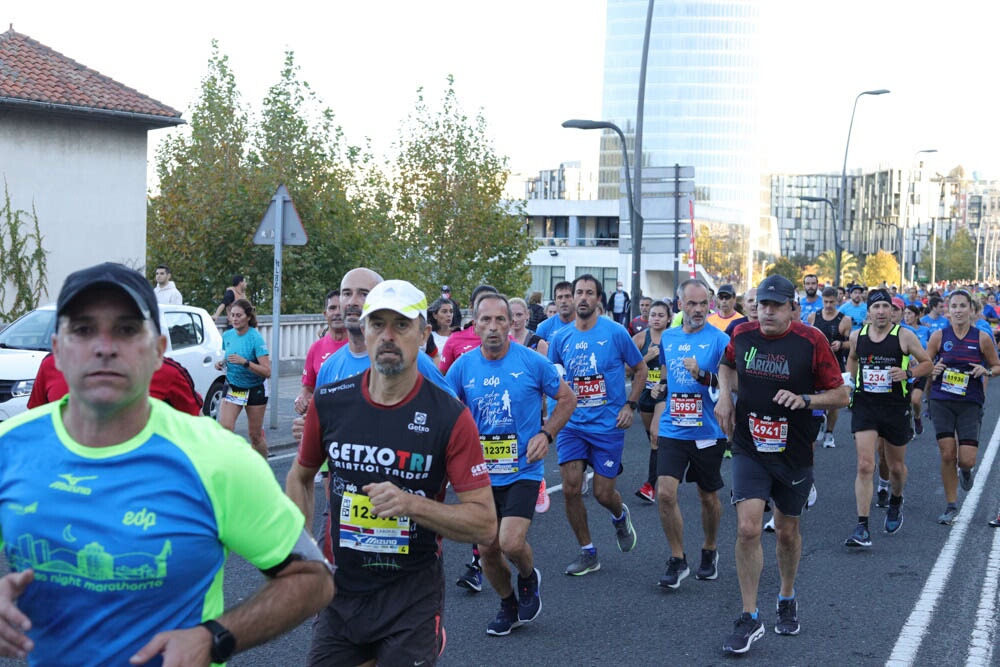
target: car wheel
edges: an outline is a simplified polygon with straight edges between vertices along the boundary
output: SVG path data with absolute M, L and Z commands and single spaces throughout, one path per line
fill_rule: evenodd
M 203 411 L 205 415 L 209 416 L 217 421 L 218 417 L 219 407 L 223 398 L 225 389 L 225 380 L 221 378 L 215 381 L 211 386 L 207 395 L 204 399 Z

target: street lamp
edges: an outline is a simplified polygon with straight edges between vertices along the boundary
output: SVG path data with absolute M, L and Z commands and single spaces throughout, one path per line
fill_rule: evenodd
M 901 221 L 900 272 L 900 278 L 899 287 L 902 292 L 905 276 L 906 250 L 906 231 L 908 228 L 908 218 L 910 201 L 914 193 L 910 192 L 913 186 L 912 180 L 908 172 L 906 199 L 904 201 L 904 208 Z M 920 154 L 936 153 L 938 149 L 925 149 L 916 151 L 913 155 L 913 161 Z M 978 251 L 977 253 L 977 262 L 978 260 Z
M 840 238 L 840 230 L 838 222 L 838 216 L 836 207 L 830 199 L 824 197 L 808 196 L 799 196 L 799 199 L 806 202 L 819 203 L 825 203 L 830 207 L 833 218 L 833 226 L 834 248 L 836 257 L 835 262 L 835 269 L 834 286 L 839 287 L 841 264 L 841 258 L 842 248 Z
M 607 121 L 573 119 L 562 122 L 562 127 L 586 130 L 601 129 L 609 129 L 618 134 L 621 144 L 626 185 L 626 192 L 629 204 L 630 213 L 630 231 L 632 239 L 632 272 L 631 291 L 633 307 L 633 315 L 637 313 L 640 292 L 641 242 L 643 230 L 643 219 L 639 210 L 638 204 L 633 197 L 632 184 L 629 169 L 629 164 L 626 141 L 623 131 L 614 123 Z
M 856 96 L 852 112 L 847 139 L 842 170 L 839 197 L 839 220 L 841 223 L 845 220 L 846 208 L 845 210 L 846 184 L 846 167 L 852 129 L 858 101 L 862 96 L 871 95 L 875 96 L 890 93 L 888 89 L 877 89 L 873 90 L 863 91 Z M 836 274 L 834 286 L 839 286 L 841 263 L 841 257 L 839 251 L 836 258 L 835 268 Z

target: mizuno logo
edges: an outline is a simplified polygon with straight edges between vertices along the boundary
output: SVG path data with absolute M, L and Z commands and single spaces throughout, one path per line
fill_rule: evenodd
M 705 349 L 710 346 L 708 345 L 710 344 L 700 344 L 697 346 L 701 349 Z
M 511 372 L 510 375 L 514 378 L 516 379 L 525 372 L 522 371 L 520 372 Z
M 604 346 L 607 342 L 607 340 L 600 340 L 602 341 L 597 341 L 597 344 L 601 346 Z
M 77 486 L 80 482 L 97 479 L 97 476 L 88 476 L 76 477 L 70 474 L 65 474 L 57 476 L 66 481 L 56 481 L 50 484 L 49 488 L 82 495 L 90 495 L 93 490 L 87 487 Z
M 84 481 L 96 479 L 99 477 L 95 476 L 86 476 L 76 477 L 70 474 L 64 474 L 58 476 L 63 479 L 64 479 L 72 486 L 76 486 L 79 482 Z

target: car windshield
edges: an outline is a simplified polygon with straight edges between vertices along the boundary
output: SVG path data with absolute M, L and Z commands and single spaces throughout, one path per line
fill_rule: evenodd
M 55 310 L 49 309 L 31 311 L 0 332 L 0 348 L 51 351 L 51 337 L 53 333 L 56 319 Z

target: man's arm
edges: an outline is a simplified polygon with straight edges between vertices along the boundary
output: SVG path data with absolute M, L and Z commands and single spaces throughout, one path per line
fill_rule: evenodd
M 913 377 L 923 377 L 931 373 L 933 369 L 933 363 L 931 359 L 915 334 L 911 330 L 901 328 L 899 332 L 900 337 L 901 351 L 905 354 L 912 356 L 918 363 L 917 365 L 908 369 Z M 897 381 L 906 381 L 906 372 L 900 368 L 898 374 L 893 369 L 893 379 Z M 903 377 L 896 377 L 901 374 Z
M 737 374 L 736 369 L 723 362 L 719 365 L 718 379 L 719 397 L 715 407 L 715 414 L 718 422 L 728 439 L 732 440 L 734 425 L 734 408 L 732 400 L 732 392 L 736 386 L 737 380 Z
M 225 613 L 216 620 L 231 632 L 236 639 L 236 652 L 243 651 L 265 642 L 295 627 L 327 605 L 334 595 L 333 577 L 325 563 L 311 560 L 295 560 L 290 562 L 271 579 L 247 602 Z M 209 665 L 212 635 L 205 627 L 200 625 L 193 628 L 159 633 L 128 660 L 131 664 L 140 666 L 161 653 L 166 665 Z
M 370 499 L 376 516 L 407 516 L 448 539 L 460 542 L 484 544 L 490 544 L 496 539 L 497 531 L 496 513 L 491 486 L 486 486 L 456 494 L 459 502 L 455 504 L 448 504 L 404 491 L 390 481 L 365 485 L 362 490 Z
M 558 433 L 567 423 L 576 407 L 577 399 L 576 395 L 564 380 L 560 379 L 558 391 L 554 397 L 557 402 L 549 418 L 542 428 L 545 432 L 540 431 L 529 440 L 526 453 L 528 464 L 544 459 L 547 454 L 550 443 L 549 438 L 554 439 Z
M 319 468 L 310 468 L 302 465 L 296 459 L 292 465 L 286 477 L 285 493 L 301 511 L 305 518 L 305 526 L 310 530 L 312 529 L 314 514 L 314 503 L 315 475 Z
M 9 573 L 0 579 L 0 656 L 24 659 L 34 647 L 34 642 L 24 634 L 32 628 L 31 620 L 19 610 L 16 604 L 17 599 L 21 596 L 34 579 L 34 571 L 30 569 L 22 572 Z

